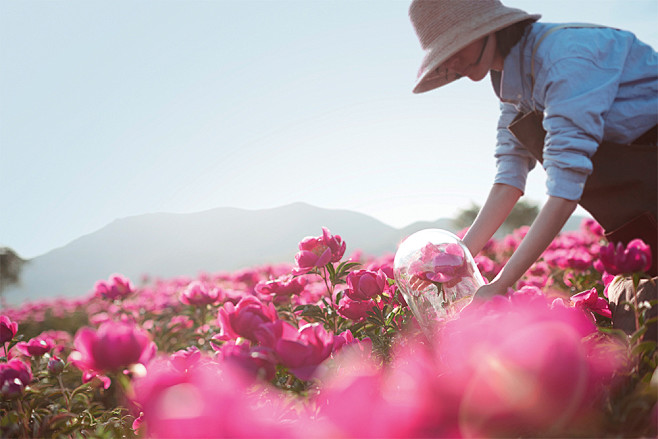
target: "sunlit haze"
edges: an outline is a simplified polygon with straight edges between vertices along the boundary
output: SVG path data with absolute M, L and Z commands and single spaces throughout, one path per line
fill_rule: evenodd
M 323 208 L 344 209 L 365 213 L 398 228 L 416 221 L 451 217 L 460 209 L 484 202 L 494 175 L 494 147 L 498 105 L 487 77 L 477 84 L 465 79 L 430 93 L 415 96 L 411 91 L 423 55 L 407 16 L 408 1 L 379 0 L 167 1 L 22 1 L 0 0 L 0 246 L 10 246 L 25 258 L 34 257 L 94 231 L 119 218 L 153 212 L 194 212 L 220 207 L 255 209 L 271 208 L 301 201 Z M 658 48 L 658 0 L 529 1 L 511 0 L 504 3 L 541 15 L 546 22 L 592 22 L 630 30 L 650 45 Z M 539 204 L 545 199 L 544 172 L 532 171 L 525 196 Z

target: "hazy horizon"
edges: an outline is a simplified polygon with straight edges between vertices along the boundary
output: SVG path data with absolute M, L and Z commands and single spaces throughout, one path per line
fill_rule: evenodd
M 126 1 L 72 0 L 65 2 L 0 0 L 0 176 L 0 246 L 8 246 L 26 258 L 36 257 L 104 227 L 116 219 L 150 213 L 190 213 L 225 207 L 261 210 L 302 202 L 321 208 L 350 210 L 368 215 L 397 229 L 413 223 L 453 217 L 458 210 L 483 202 L 494 176 L 493 151 L 498 105 L 487 78 L 476 84 L 465 79 L 422 96 L 410 93 L 423 54 L 407 17 L 408 1 L 337 0 L 215 1 Z M 629 30 L 654 48 L 658 46 L 658 3 L 654 0 L 554 1 L 510 0 L 503 3 L 543 15 L 544 22 L 593 22 Z M 545 201 L 544 173 L 538 169 L 530 174 L 525 196 L 536 204 Z

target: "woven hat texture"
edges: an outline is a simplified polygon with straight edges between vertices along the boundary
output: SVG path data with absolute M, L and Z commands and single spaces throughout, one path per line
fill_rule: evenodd
M 541 15 L 529 14 L 519 9 L 506 7 L 499 0 L 413 0 L 409 9 L 409 16 L 422 48 L 425 52 L 413 91 L 415 93 L 422 93 L 444 85 L 458 79 L 458 75 L 440 67 L 444 62 L 459 51 L 478 39 L 518 22 L 528 19 L 538 20 Z

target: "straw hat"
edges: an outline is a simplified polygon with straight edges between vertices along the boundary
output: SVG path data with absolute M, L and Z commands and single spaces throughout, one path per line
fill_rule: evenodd
M 409 9 L 409 16 L 425 53 L 413 93 L 422 93 L 444 85 L 458 79 L 458 75 L 439 67 L 453 55 L 473 42 L 485 36 L 515 23 L 528 19 L 538 20 L 541 16 L 527 13 L 521 10 L 504 6 L 499 0 L 413 0 Z

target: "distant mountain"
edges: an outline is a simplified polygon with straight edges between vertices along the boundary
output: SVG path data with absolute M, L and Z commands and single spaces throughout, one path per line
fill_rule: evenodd
M 400 241 L 413 232 L 427 228 L 441 228 L 455 232 L 451 219 L 441 219 L 435 222 L 418 222 L 402 229 L 395 229 L 369 216 L 346 210 L 321 209 L 301 202 L 273 209 L 251 210 L 232 208 L 219 208 L 196 213 L 184 214 L 156 213 L 120 219 L 93 233 L 81 237 L 62 247 L 30 260 L 23 267 L 20 286 L 10 286 L 3 295 L 8 304 L 17 304 L 27 300 L 60 297 L 75 297 L 84 295 L 92 289 L 96 281 L 107 278 L 114 273 L 121 273 L 137 283 L 143 274 L 155 277 L 194 276 L 202 272 L 234 271 L 243 268 L 272 263 L 293 262 L 299 241 L 306 236 L 320 236 L 322 226 L 341 236 L 347 244 L 347 255 L 359 249 L 366 255 L 378 256 L 388 253 L 394 253 Z

